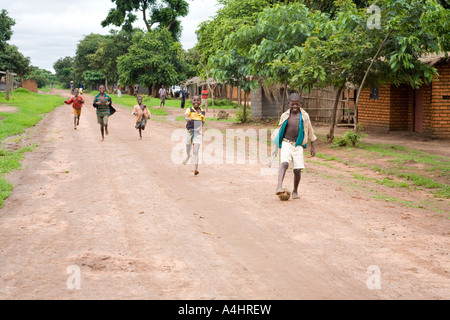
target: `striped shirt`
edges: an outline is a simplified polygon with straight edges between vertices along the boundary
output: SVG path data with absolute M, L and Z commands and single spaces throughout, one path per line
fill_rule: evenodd
M 105 93 L 104 100 L 105 101 L 101 101 L 100 94 L 98 94 L 94 99 L 94 105 L 97 109 L 97 115 L 101 117 L 108 116 L 110 116 L 110 107 L 112 103 L 112 101 L 110 97 L 106 94 Z M 101 104 L 96 104 L 99 103 Z

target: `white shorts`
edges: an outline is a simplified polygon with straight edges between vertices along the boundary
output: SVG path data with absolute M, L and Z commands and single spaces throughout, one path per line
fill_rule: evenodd
M 202 144 L 202 129 L 198 130 L 191 129 L 189 130 L 188 130 L 186 138 L 186 144 Z
M 305 169 L 304 156 L 304 150 L 303 146 L 298 146 L 297 148 L 296 146 L 288 142 L 284 141 L 282 143 L 282 147 L 280 156 L 281 160 L 281 163 L 286 163 L 284 162 L 291 164 L 293 163 L 294 169 Z

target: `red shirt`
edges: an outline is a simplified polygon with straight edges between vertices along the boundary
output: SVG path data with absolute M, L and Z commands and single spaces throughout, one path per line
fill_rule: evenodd
M 202 90 L 201 95 L 202 93 L 202 99 L 208 99 L 208 94 L 209 94 L 208 90 Z
M 72 104 L 73 102 L 73 108 L 76 109 L 81 109 L 83 104 L 85 103 L 85 102 L 81 96 L 80 96 L 75 97 L 77 98 L 73 97 L 68 101 L 65 101 L 66 104 Z

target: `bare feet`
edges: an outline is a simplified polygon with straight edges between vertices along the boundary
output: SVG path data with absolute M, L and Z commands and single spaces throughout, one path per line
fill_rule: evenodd
M 294 191 L 292 193 L 292 199 L 296 200 L 301 198 L 299 196 L 298 193 L 299 192 Z
M 280 188 L 277 188 L 276 193 L 276 195 L 279 195 L 284 193 L 285 191 L 282 187 L 278 187 Z

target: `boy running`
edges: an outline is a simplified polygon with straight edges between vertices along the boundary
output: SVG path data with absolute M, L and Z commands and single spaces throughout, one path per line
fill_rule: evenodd
M 72 104 L 74 112 L 74 130 L 77 130 L 77 126 L 79 126 L 80 120 L 81 112 L 83 105 L 85 102 L 81 96 L 79 96 L 79 92 L 76 88 L 74 91 L 74 97 L 73 97 L 68 101 L 64 101 L 65 104 Z
M 191 149 L 194 144 L 194 174 L 195 176 L 199 175 L 198 167 L 199 165 L 199 152 L 202 142 L 202 131 L 205 120 L 205 111 L 200 107 L 201 101 L 200 96 L 194 96 L 192 100 L 193 108 L 189 108 L 185 114 L 185 119 L 187 122 L 186 128 L 188 129 L 186 141 L 186 150 L 187 156 L 183 163 L 185 166 L 189 160 L 191 156 Z
M 148 108 L 142 103 L 144 99 L 140 95 L 137 99 L 138 105 L 135 106 L 132 114 L 136 116 L 137 117 L 136 126 L 135 126 L 138 131 L 139 129 L 140 140 L 142 140 L 142 131 L 145 130 L 145 129 L 147 122 L 150 118 L 150 112 Z
M 97 110 L 97 121 L 100 125 L 102 140 L 100 141 L 104 141 L 104 134 L 109 135 L 108 128 L 108 122 L 111 112 L 110 108 L 112 104 L 112 100 L 105 92 L 105 86 L 101 85 L 99 88 L 100 93 L 95 97 L 93 105 Z

